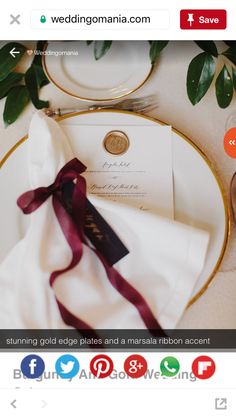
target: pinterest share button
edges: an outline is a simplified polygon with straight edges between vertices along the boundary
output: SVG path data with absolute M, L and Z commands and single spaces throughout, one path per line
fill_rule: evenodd
M 103 355 L 98 355 L 93 358 L 90 363 L 90 369 L 94 376 L 100 379 L 108 377 L 112 372 L 114 367 L 114 365 L 112 359 L 106 355 L 102 354 Z
M 217 10 L 215 9 L 208 10 L 204 9 L 185 9 L 180 11 L 180 28 L 184 30 L 222 30 L 226 29 L 227 25 L 227 14 L 226 10 L 222 9 Z

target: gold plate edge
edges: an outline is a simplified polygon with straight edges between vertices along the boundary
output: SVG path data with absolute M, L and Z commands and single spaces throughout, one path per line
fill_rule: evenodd
M 143 86 L 147 81 L 150 77 L 153 72 L 155 66 L 156 65 L 152 64 L 149 72 L 143 81 L 136 87 L 123 94 L 109 98 L 102 98 L 98 99 L 83 97 L 73 94 L 69 91 L 65 89 L 56 82 L 50 74 L 46 64 L 46 56 L 42 54 L 42 65 L 45 73 L 48 79 L 59 89 L 63 92 L 73 97 L 82 101 L 93 102 L 107 102 L 117 100 L 125 97 L 135 92 Z M 43 51 L 47 51 L 46 50 L 48 46 L 48 42 L 45 46 Z
M 219 176 L 216 171 L 213 165 L 208 158 L 204 152 L 191 140 L 184 134 L 172 126 L 172 131 L 176 133 L 192 146 L 200 155 L 204 160 L 208 166 L 212 173 L 216 181 L 220 191 L 222 198 L 224 206 L 225 218 L 225 230 L 224 239 L 219 257 L 213 270 L 210 276 L 206 281 L 202 288 L 191 298 L 186 307 L 186 309 L 190 307 L 193 303 L 199 299 L 201 295 L 205 292 L 213 280 L 215 275 L 217 272 L 223 259 L 226 250 L 230 235 L 231 228 L 230 219 L 230 211 L 226 195 Z M 144 119 L 158 123 L 162 125 L 168 125 L 168 124 L 156 118 L 140 114 L 135 112 L 122 110 L 102 109 L 100 110 L 82 111 L 68 114 L 56 118 L 56 121 L 60 121 L 72 117 L 85 114 L 94 113 L 102 113 L 106 112 L 113 113 L 120 113 L 132 115 L 135 115 Z M 27 140 L 28 135 L 26 135 L 17 142 L 6 154 L 0 161 L 0 169 L 3 165 L 19 146 Z

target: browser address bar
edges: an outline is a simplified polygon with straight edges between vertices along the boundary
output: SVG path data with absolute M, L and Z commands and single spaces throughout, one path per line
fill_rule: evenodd
M 52 29 L 59 30 L 64 29 L 91 30 L 104 30 L 109 29 L 116 30 L 133 29 L 137 30 L 148 29 L 152 30 L 163 29 L 169 29 L 169 10 L 80 10 L 46 10 L 32 10 L 31 15 L 31 27 L 35 29 Z

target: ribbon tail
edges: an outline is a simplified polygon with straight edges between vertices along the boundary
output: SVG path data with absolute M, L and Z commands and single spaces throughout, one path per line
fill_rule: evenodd
M 84 338 L 92 339 L 96 339 L 96 343 L 94 344 L 89 344 L 89 346 L 94 347 L 92 346 L 104 348 L 102 347 L 104 346 L 100 343 L 100 338 L 96 331 L 85 322 L 75 316 L 56 298 L 57 304 L 62 318 L 65 324 L 66 324 L 72 327 L 78 331 Z
M 149 306 L 141 294 L 125 279 L 122 276 L 116 269 L 111 266 L 109 266 L 105 259 L 100 252 L 93 248 L 89 246 L 95 253 L 102 263 L 105 269 L 108 278 L 112 286 L 127 300 L 136 308 L 146 327 L 153 336 L 165 336 L 165 334 L 159 323 L 152 312 Z
M 69 213 L 65 209 L 60 200 L 59 197 L 54 194 L 53 197 L 53 207 L 60 226 L 69 246 L 70 246 L 72 253 L 72 258 L 70 264 L 65 268 L 51 273 L 49 282 L 52 288 L 57 278 L 62 274 L 74 268 L 80 261 L 82 257 L 83 253 L 83 245 L 81 240 L 80 235 Z M 63 320 L 66 324 L 78 330 L 83 337 L 87 337 L 99 339 L 99 337 L 96 333 L 95 330 L 82 320 L 77 317 L 70 312 L 55 296 L 57 304 Z
M 70 215 L 66 210 L 60 200 L 59 197 L 54 194 L 52 200 L 54 211 L 62 231 L 71 250 L 72 254 L 72 258 L 70 264 L 66 268 L 53 272 L 50 277 L 50 285 L 52 286 L 57 277 L 62 274 L 74 268 L 80 261 L 82 257 L 83 253 L 83 245 L 81 240 L 80 235 Z

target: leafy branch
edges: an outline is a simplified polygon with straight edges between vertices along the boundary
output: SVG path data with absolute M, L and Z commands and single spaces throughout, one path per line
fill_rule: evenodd
M 233 97 L 234 91 L 236 91 L 236 41 L 224 41 L 228 48 L 219 54 L 215 41 L 194 41 L 203 51 L 195 57 L 192 60 L 189 65 L 187 75 L 187 91 L 188 97 L 192 104 L 195 105 L 204 97 L 215 79 L 215 91 L 217 102 L 220 108 L 225 108 L 230 105 Z M 87 41 L 88 46 L 94 42 L 94 55 L 96 60 L 100 59 L 108 52 L 112 45 L 112 41 Z M 150 47 L 149 54 L 152 65 L 157 61 L 162 51 L 167 45 L 169 41 L 149 41 Z M 225 56 L 230 63 L 224 63 L 219 73 L 216 75 L 216 62 L 220 56 Z
M 204 51 L 193 58 L 189 65 L 187 75 L 187 92 L 189 99 L 193 105 L 197 105 L 205 95 L 212 84 L 214 77 L 215 79 L 215 91 L 217 102 L 220 108 L 225 108 L 229 106 L 232 100 L 234 91 L 236 91 L 236 42 L 232 41 L 224 41 L 228 48 L 219 54 L 218 50 L 214 41 L 195 41 L 198 46 Z M 218 74 L 216 74 L 216 65 L 217 59 L 221 56 L 226 57 L 230 63 L 224 63 Z
M 6 98 L 3 115 L 3 119 L 6 126 L 7 126 L 15 122 L 29 102 L 31 101 L 37 110 L 38 109 L 49 107 L 49 102 L 39 99 L 39 92 L 41 88 L 49 83 L 42 66 L 42 59 L 40 52 L 44 49 L 46 41 L 38 41 L 36 48 L 39 54 L 35 56 L 30 66 L 25 73 L 14 71 L 20 61 L 23 57 L 26 51 L 26 47 L 20 43 L 14 42 L 7 43 L 4 47 L 0 49 L 0 99 Z M 94 52 L 94 56 L 96 60 L 100 59 L 108 52 L 112 45 L 112 41 L 87 41 L 88 46 L 93 43 Z M 159 57 L 161 51 L 165 48 L 169 41 L 150 41 L 150 49 L 149 54 L 152 65 L 154 64 Z M 9 53 L 13 49 L 14 49 L 20 52 L 14 57 Z
M 45 47 L 45 41 L 38 41 L 36 48 L 40 54 L 35 55 L 29 67 L 25 73 L 15 71 L 18 64 L 26 52 L 26 47 L 20 43 L 14 42 L 7 43 L 0 50 L 0 99 L 6 98 L 3 115 L 3 119 L 6 125 L 14 123 L 26 106 L 31 101 L 38 110 L 49 106 L 49 102 L 39 99 L 39 93 L 40 89 L 49 83 L 42 66 L 42 57 L 40 53 Z M 214 81 L 215 85 L 215 92 L 218 106 L 223 109 L 229 106 L 236 91 L 236 41 L 225 41 L 227 47 L 223 52 L 219 52 L 214 41 L 194 41 L 202 51 L 192 59 L 188 67 L 186 84 L 188 97 L 193 105 L 198 104 L 206 94 Z M 87 41 L 88 45 L 93 44 L 94 59 L 99 60 L 109 51 L 112 45 L 112 41 Z M 157 61 L 162 51 L 167 45 L 169 41 L 149 41 L 150 48 L 149 53 L 150 60 L 152 65 Z M 226 61 L 218 73 L 216 64 L 220 56 L 225 57 Z M 11 56 L 10 51 L 15 48 L 19 52 L 14 58 Z
M 31 101 L 38 110 L 49 106 L 49 101 L 44 101 L 39 99 L 39 89 L 49 83 L 42 66 L 42 58 L 40 54 L 35 56 L 30 66 L 25 73 L 15 72 L 14 70 L 26 52 L 25 46 L 19 43 L 11 42 L 3 46 L 0 50 L 0 99 L 7 97 L 6 98 L 3 115 L 3 119 L 6 126 L 14 123 L 29 102 Z M 45 41 L 38 41 L 36 48 L 38 52 L 42 51 L 45 45 Z M 9 52 L 13 49 L 20 52 L 14 58 Z

